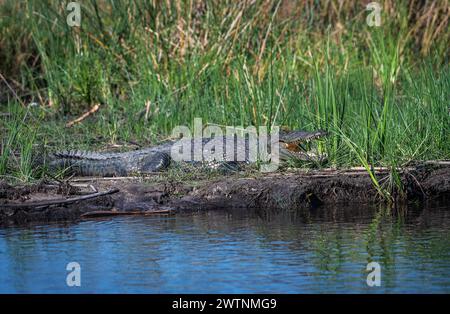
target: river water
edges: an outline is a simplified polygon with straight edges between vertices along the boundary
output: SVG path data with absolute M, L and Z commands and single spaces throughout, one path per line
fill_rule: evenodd
M 215 211 L 154 217 L 125 217 L 84 221 L 68 224 L 50 224 L 0 229 L 0 293 L 222 293 L 414 293 L 450 293 L 450 206 L 430 208 L 407 208 L 396 214 L 384 207 L 321 208 L 309 211 L 285 211 L 276 213 L 266 210 L 243 213 L 239 211 Z M 80 286 L 67 286 L 66 278 L 80 278 Z M 380 286 L 368 286 L 367 275 L 379 280 Z M 79 263 L 79 273 L 65 267 L 71 262 Z M 378 273 L 376 268 L 366 269 L 368 262 L 376 262 L 380 267 Z

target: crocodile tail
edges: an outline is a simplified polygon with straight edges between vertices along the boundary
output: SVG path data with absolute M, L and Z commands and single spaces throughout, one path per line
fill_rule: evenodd
M 51 172 L 63 171 L 65 175 L 72 174 L 82 176 L 101 176 L 105 177 L 116 176 L 122 176 L 127 175 L 127 168 L 123 161 L 114 158 L 108 159 L 93 159 L 83 158 L 80 156 L 76 157 L 71 154 L 70 156 L 66 155 L 62 157 L 52 159 L 49 163 L 48 167 Z

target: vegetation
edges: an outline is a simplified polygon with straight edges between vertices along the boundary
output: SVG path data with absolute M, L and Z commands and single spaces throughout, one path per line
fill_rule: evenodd
M 43 175 L 34 171 L 32 152 L 76 148 L 102 149 L 153 144 L 169 136 L 176 125 L 191 125 L 195 116 L 206 122 L 221 125 L 280 125 L 295 129 L 326 129 L 332 134 L 322 145 L 329 158 L 327 166 L 345 167 L 362 164 L 370 172 L 370 166 L 382 165 L 395 168 L 413 161 L 448 158 L 450 154 L 449 126 L 450 75 L 448 61 L 450 7 L 448 1 L 381 1 L 381 26 L 368 26 L 365 19 L 370 13 L 361 1 L 286 1 L 187 0 L 183 1 L 81 1 L 81 27 L 70 27 L 66 22 L 68 11 L 60 1 L 26 1 L 2 0 L 0 7 L 0 176 L 28 181 Z M 96 106 L 100 109 L 69 128 L 65 125 Z

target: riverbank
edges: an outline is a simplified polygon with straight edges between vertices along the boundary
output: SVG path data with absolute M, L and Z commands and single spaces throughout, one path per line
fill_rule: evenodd
M 171 177 L 164 178 L 164 174 L 145 178 L 73 178 L 64 184 L 44 181 L 34 185 L 14 186 L 0 182 L 0 225 L 26 224 L 34 222 L 72 221 L 107 216 L 134 215 L 166 215 L 180 212 L 222 209 L 261 210 L 306 210 L 324 205 L 377 203 L 387 201 L 380 193 L 373 180 L 365 170 L 354 168 L 346 170 L 325 169 L 321 170 L 294 170 L 277 173 L 265 174 L 256 173 L 217 177 L 212 179 L 176 181 Z M 395 179 L 389 169 L 379 168 L 374 170 L 374 176 L 382 189 L 387 192 L 394 201 L 400 204 L 414 202 L 444 202 L 450 200 L 450 166 L 447 161 L 442 163 L 431 163 L 398 171 L 402 189 L 398 189 L 398 183 L 389 187 L 390 182 Z

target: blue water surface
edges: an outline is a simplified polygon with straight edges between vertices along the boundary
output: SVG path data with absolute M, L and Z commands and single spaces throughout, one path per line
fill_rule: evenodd
M 450 207 L 404 209 L 398 214 L 385 208 L 360 206 L 321 208 L 315 210 L 274 212 L 269 210 L 237 211 L 214 211 L 153 217 L 125 217 L 82 221 L 68 224 L 48 224 L 0 229 L 0 293 L 336 293 L 450 293 Z M 380 264 L 381 286 L 369 287 L 366 281 L 369 272 L 365 267 L 372 261 Z M 66 279 L 70 272 L 65 268 L 69 262 L 77 262 L 80 266 L 81 286 L 67 286 Z

